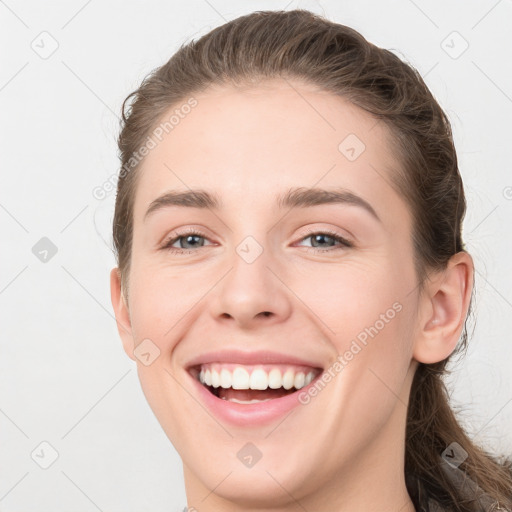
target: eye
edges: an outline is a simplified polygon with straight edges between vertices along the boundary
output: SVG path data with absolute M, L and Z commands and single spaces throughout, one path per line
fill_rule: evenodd
M 170 238 L 166 240 L 161 248 L 162 250 L 166 250 L 172 253 L 178 254 L 185 253 L 192 253 L 196 248 L 204 246 L 204 243 L 199 243 L 197 239 L 206 239 L 206 235 L 196 230 L 191 229 L 187 231 L 179 233 L 174 233 Z M 180 242 L 180 247 L 172 247 L 176 242 Z
M 196 230 L 192 229 L 185 232 L 175 233 L 165 241 L 161 249 L 168 251 L 174 254 L 191 254 L 196 248 L 204 247 L 204 242 L 200 243 L 200 239 L 207 239 L 206 235 Z M 330 252 L 341 249 L 354 247 L 352 243 L 334 232 L 325 230 L 323 231 L 313 231 L 300 240 L 303 241 L 308 239 L 312 239 L 312 247 L 305 247 L 310 251 L 317 253 Z M 326 248 L 320 246 L 331 241 L 339 243 L 338 247 L 331 245 Z M 181 247 L 173 247 L 178 241 Z
M 350 248 L 354 246 L 351 242 L 334 232 L 327 230 L 322 231 L 317 231 L 311 232 L 305 237 L 300 240 L 312 239 L 312 247 L 307 247 L 308 250 L 317 253 L 330 252 L 342 249 Z M 338 242 L 340 246 L 336 247 L 331 245 L 324 249 L 321 244 L 329 243 L 329 241 Z

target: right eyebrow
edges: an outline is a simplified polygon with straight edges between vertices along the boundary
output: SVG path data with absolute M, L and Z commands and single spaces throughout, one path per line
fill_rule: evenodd
M 171 206 L 180 206 L 184 207 L 219 210 L 220 206 L 220 201 L 217 196 L 209 193 L 203 190 L 192 190 L 183 192 L 171 191 L 165 193 L 152 201 L 144 216 L 144 220 L 153 213 L 160 209 Z

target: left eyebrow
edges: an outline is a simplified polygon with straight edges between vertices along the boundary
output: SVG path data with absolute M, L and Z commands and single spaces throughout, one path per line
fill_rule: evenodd
M 278 197 L 277 201 L 279 208 L 303 208 L 326 204 L 346 204 L 361 207 L 373 216 L 377 221 L 382 222 L 380 218 L 371 204 L 361 197 L 344 188 L 325 189 L 315 188 L 307 188 L 302 187 L 298 188 L 292 188 L 285 194 Z
M 306 208 L 326 204 L 344 204 L 356 206 L 363 208 L 374 217 L 377 221 L 382 222 L 373 207 L 364 199 L 348 190 L 341 188 L 327 189 L 298 187 L 289 189 L 285 194 L 277 196 L 276 203 L 280 209 Z M 178 206 L 192 208 L 219 210 L 222 206 L 222 202 L 217 195 L 200 189 L 195 189 L 181 192 L 177 191 L 170 191 L 165 193 L 152 201 L 144 216 L 144 220 L 153 213 L 161 209 L 172 206 Z

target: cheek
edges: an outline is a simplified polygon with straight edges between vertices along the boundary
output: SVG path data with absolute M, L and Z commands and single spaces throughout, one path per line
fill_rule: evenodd
M 151 339 L 159 348 L 162 353 L 169 354 L 178 342 L 186 333 L 202 307 L 208 299 L 208 292 L 215 285 L 215 277 L 211 270 L 196 268 L 192 270 L 184 266 L 172 268 L 148 261 L 133 267 L 133 271 L 131 277 L 130 306 L 132 331 L 136 344 L 146 338 Z
M 297 277 L 291 279 L 291 287 L 326 328 L 326 334 L 336 345 L 339 350 L 344 349 L 347 341 L 358 337 L 364 341 L 366 329 L 384 331 L 398 317 L 404 298 L 402 283 L 394 278 L 394 273 L 387 262 L 379 261 L 374 264 L 351 262 L 338 266 L 326 264 L 316 266 L 308 272 L 299 272 Z
M 412 281 L 408 281 L 409 272 L 405 271 L 401 273 L 389 265 L 380 263 L 372 266 L 347 265 L 336 270 L 319 267 L 310 277 L 297 279 L 291 287 L 315 314 L 318 324 L 336 352 L 339 364 L 332 370 L 336 374 L 343 374 L 342 379 L 334 379 L 344 388 L 339 392 L 343 394 L 348 390 L 354 395 L 369 393 L 367 399 L 382 396 L 382 392 L 386 392 L 386 385 L 398 393 L 412 357 L 414 314 L 413 294 L 408 294 Z

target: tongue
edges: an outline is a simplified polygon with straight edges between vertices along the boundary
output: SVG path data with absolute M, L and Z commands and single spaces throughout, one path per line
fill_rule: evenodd
M 287 390 L 283 388 L 276 389 L 256 390 L 248 389 L 240 390 L 229 388 L 225 388 L 219 387 L 219 398 L 229 400 L 227 399 L 233 398 L 240 400 L 263 400 L 277 398 L 281 397 L 296 391 L 294 388 Z

